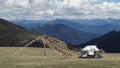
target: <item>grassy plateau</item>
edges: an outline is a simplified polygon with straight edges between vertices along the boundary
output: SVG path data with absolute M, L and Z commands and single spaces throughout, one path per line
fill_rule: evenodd
M 120 53 L 105 53 L 103 54 L 103 58 L 78 58 L 78 55 L 73 55 L 70 57 L 66 57 L 59 55 L 58 54 L 53 56 L 52 54 L 52 50 L 48 48 L 46 49 L 47 55 L 44 56 L 43 54 L 44 50 L 43 48 L 33 48 L 29 47 L 24 49 L 16 55 L 12 56 L 9 56 L 12 54 L 18 49 L 21 47 L 0 47 L 0 68 L 120 68 Z

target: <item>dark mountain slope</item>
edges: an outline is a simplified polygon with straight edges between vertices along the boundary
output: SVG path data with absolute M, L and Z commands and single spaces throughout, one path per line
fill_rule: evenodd
M 82 47 L 88 45 L 93 45 L 94 44 L 98 45 L 98 47 L 103 49 L 107 52 L 120 52 L 120 31 L 116 32 L 117 31 L 113 31 L 109 32 L 109 33 L 95 39 L 91 40 L 90 41 L 85 43 L 81 45 L 78 46 Z
M 0 19 L 0 46 L 19 46 L 37 37 L 38 35 L 35 34 L 22 27 L 18 26 L 7 21 L 3 19 Z
M 43 36 L 39 34 L 36 34 L 24 28 L 17 25 L 13 24 L 12 23 L 7 21 L 3 19 L 0 19 L 0 46 L 10 46 L 8 47 L 12 46 L 16 46 L 14 47 L 19 46 L 23 46 L 34 39 L 40 36 Z M 35 42 L 31 45 L 29 46 L 34 47 L 42 47 L 43 46 L 43 42 L 41 40 L 40 38 L 40 40 Z M 51 37 L 49 37 L 49 38 L 54 40 L 58 42 L 62 45 L 67 46 L 67 44 L 55 38 Z
M 71 28 L 70 27 L 63 24 L 48 24 L 42 27 L 38 26 L 35 28 L 30 29 L 34 32 L 40 33 L 41 34 L 45 34 L 51 36 L 52 36 L 59 39 L 63 41 L 74 45 L 83 43 L 89 41 L 89 40 L 94 38 L 98 36 L 99 35 L 84 32 Z

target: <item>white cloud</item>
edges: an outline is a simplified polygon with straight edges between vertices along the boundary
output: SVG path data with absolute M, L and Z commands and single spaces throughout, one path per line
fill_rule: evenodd
M 55 11 L 56 10 L 49 9 L 48 8 L 47 13 L 53 15 Z
M 101 0 L 0 0 L 0 9 L 1 9 L 0 13 L 0 17 L 7 19 L 48 19 L 59 18 L 63 18 L 74 19 L 72 18 L 79 19 L 86 19 L 87 17 L 87 19 L 104 18 L 119 18 L 120 20 L 120 3 L 110 2 L 105 1 L 107 0 L 103 0 L 101 3 Z
M 46 13 L 42 11 L 40 11 L 34 12 L 33 10 L 33 14 L 34 13 L 37 15 L 42 15 Z M 31 12 L 32 12 L 32 11 L 31 10 Z
M 7 0 L 4 4 L 9 7 L 15 7 L 20 6 L 18 7 L 28 8 L 29 6 L 29 0 Z
M 120 10 L 119 6 L 120 8 L 120 3 L 116 3 L 110 2 L 111 3 L 105 2 L 101 3 L 103 4 L 97 4 L 94 6 L 97 11 L 93 11 L 97 14 L 96 15 L 98 14 L 99 16 L 101 13 L 102 17 L 103 18 L 120 18 Z M 118 17 L 118 15 L 119 15 L 119 16 Z

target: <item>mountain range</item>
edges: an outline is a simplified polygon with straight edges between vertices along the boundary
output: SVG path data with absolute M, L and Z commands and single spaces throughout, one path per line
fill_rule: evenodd
M 81 19 L 76 20 L 72 20 L 78 23 L 80 23 L 86 25 L 106 25 L 106 24 L 119 25 L 120 27 L 120 19 L 114 19 L 108 18 L 110 19 L 85 19 L 81 20 Z
M 98 34 L 89 33 L 74 29 L 66 25 L 62 24 L 54 24 L 48 23 L 50 24 L 47 24 L 41 27 L 42 26 L 38 26 L 35 28 L 33 28 L 30 30 L 36 33 L 45 34 L 56 38 L 68 43 L 71 44 L 75 45 L 87 42 L 88 41 L 91 39 L 95 38 L 99 36 Z
M 56 19 L 51 21 L 48 23 L 55 24 L 64 24 L 72 28 L 85 32 L 99 34 L 103 35 L 113 30 L 119 31 L 120 29 L 120 23 L 119 20 L 120 22 L 119 18 L 118 20 L 115 19 L 111 20 L 110 18 L 109 22 L 110 21 L 109 23 L 108 20 L 102 20 L 99 19 L 95 20 L 97 19 L 93 20 L 70 20 L 60 19 Z
M 23 46 L 34 39 L 40 36 L 41 36 L 43 35 L 34 33 L 27 29 L 18 25 L 16 25 L 10 22 L 0 18 L 0 46 L 9 46 L 9 47 L 13 46 L 17 47 L 15 46 Z M 41 39 L 38 41 L 37 41 L 31 45 L 29 46 L 37 47 L 41 47 L 43 44 L 41 40 Z M 60 42 L 61 44 L 66 45 L 68 45 L 63 42 L 59 40 L 52 37 L 48 37 L 51 39 L 53 39 Z
M 9 21 L 17 25 L 21 26 L 25 28 L 30 29 L 39 25 L 42 26 L 48 22 L 48 20 L 11 20 Z
M 120 54 L 120 41 L 119 43 L 120 39 L 120 33 L 119 28 L 118 31 L 112 31 L 99 37 L 95 38 L 96 34 L 84 32 L 73 28 L 69 26 L 64 24 L 65 23 L 64 20 L 62 24 L 60 23 L 54 23 L 54 21 L 52 22 L 47 23 L 42 26 L 36 25 L 33 29 L 33 27 L 31 27 L 32 29 L 30 30 L 34 31 L 32 32 L 31 31 L 25 28 L 18 25 L 18 24 L 16 25 L 10 22 L 0 18 L 0 46 L 22 46 L 32 40 L 39 36 L 43 35 L 41 34 L 47 34 L 48 32 L 48 36 L 50 34 L 52 36 L 52 35 L 60 38 L 56 39 L 52 37 L 51 36 L 50 38 L 60 41 L 60 40 L 57 39 L 63 39 L 63 41 L 70 42 L 73 44 L 74 43 L 76 44 L 77 43 L 76 47 L 81 47 L 81 48 L 87 45 L 97 45 L 97 47 L 102 49 L 106 51 L 107 52 L 111 52 L 112 54 L 112 52 L 116 53 L 119 52 Z M 38 45 L 38 43 L 42 45 L 42 42 L 38 42 L 33 44 Z M 103 27 L 107 28 L 108 24 L 104 24 L 105 26 Z M 104 26 L 100 24 L 98 25 L 93 25 L 96 26 Z M 114 25 L 118 28 L 118 27 L 116 26 L 119 26 L 119 22 L 118 23 L 118 25 Z M 40 34 L 34 33 L 32 33 L 34 32 L 38 32 Z M 70 24 L 71 26 L 75 24 Z M 70 40 L 71 41 L 66 41 L 66 40 Z M 63 44 L 64 42 L 61 41 Z M 100 30 L 99 28 L 98 32 Z M 116 22 L 117 24 L 117 21 L 115 21 Z M 113 25 L 112 23 L 111 25 Z M 91 26 L 90 24 L 89 26 Z M 111 28 L 113 28 L 112 26 Z M 24 24 L 24 21 L 23 22 Z
M 90 20 L 86 19 L 82 20 L 83 19 L 74 20 L 76 19 L 71 20 L 65 19 L 57 19 L 53 20 L 9 20 L 15 24 L 19 25 L 28 29 L 29 29 L 39 26 L 37 25 L 42 26 L 43 26 L 47 24 L 63 24 L 75 29 L 85 32 L 90 33 L 100 34 L 103 35 L 113 30 L 119 31 L 120 29 L 120 19 L 96 19 Z

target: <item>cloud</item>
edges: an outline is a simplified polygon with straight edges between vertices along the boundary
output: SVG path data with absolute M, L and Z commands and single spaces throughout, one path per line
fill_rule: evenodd
M 25 8 L 29 7 L 29 0 L 7 0 L 4 4 L 6 5 L 4 6 L 13 7 L 20 7 Z
M 0 17 L 7 19 L 54 19 L 58 18 L 73 19 L 96 19 L 100 18 L 98 19 L 115 18 L 120 19 L 120 3 L 114 2 L 109 2 L 106 0 L 100 1 L 102 0 L 0 0 L 0 9 L 1 9 L 0 13 Z

